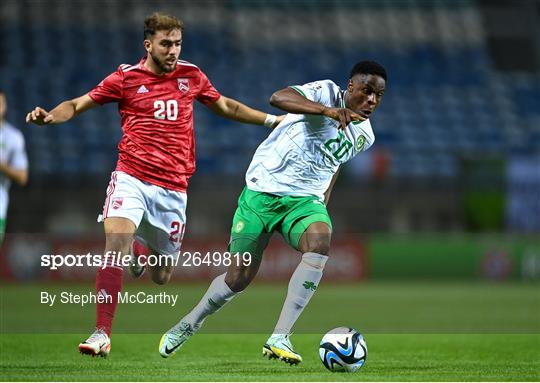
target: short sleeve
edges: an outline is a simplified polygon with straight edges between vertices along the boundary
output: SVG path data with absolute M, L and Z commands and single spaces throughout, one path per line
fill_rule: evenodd
M 332 105 L 333 93 L 335 93 L 333 89 L 335 85 L 329 80 L 324 80 L 322 81 L 318 81 L 312 82 L 302 85 L 294 85 L 289 87 L 293 89 L 309 100 L 325 105 Z
M 206 105 L 216 102 L 222 95 L 215 89 L 206 75 L 200 70 L 200 88 L 196 98 L 198 101 Z
M 10 161 L 10 166 L 18 170 L 24 170 L 28 168 L 28 161 L 26 152 L 25 147 L 25 142 L 24 137 L 21 133 L 15 141 L 16 142 L 13 148 L 13 152 Z
M 350 123 L 360 129 L 361 133 L 357 142 L 357 151 L 365 151 L 369 149 L 373 145 L 375 141 L 375 136 L 369 119 L 361 122 L 359 121 L 353 121 Z
M 118 71 L 117 71 L 109 75 L 94 88 L 88 94 L 93 100 L 99 104 L 104 104 L 112 102 L 116 102 L 122 99 L 122 91 L 123 73 L 119 67 Z

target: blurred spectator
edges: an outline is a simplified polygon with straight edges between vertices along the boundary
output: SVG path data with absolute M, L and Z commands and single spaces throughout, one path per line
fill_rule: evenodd
M 9 199 L 9 190 L 12 180 L 20 185 L 26 185 L 28 178 L 28 162 L 25 147 L 25 142 L 23 134 L 9 123 L 5 119 L 7 108 L 7 100 L 4 91 L 0 89 L 0 244 L 2 242 L 5 230 L 7 211 Z

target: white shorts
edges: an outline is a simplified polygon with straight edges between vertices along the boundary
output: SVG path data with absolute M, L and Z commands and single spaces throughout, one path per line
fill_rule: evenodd
M 185 229 L 187 197 L 186 193 L 171 190 L 142 181 L 126 173 L 119 171 L 114 171 L 111 176 L 111 180 L 107 189 L 107 194 L 102 214 L 98 218 L 98 222 L 102 222 L 105 218 L 116 217 L 127 218 L 133 222 L 137 228 L 136 238 L 159 254 L 171 256 L 174 258 L 178 257 Z

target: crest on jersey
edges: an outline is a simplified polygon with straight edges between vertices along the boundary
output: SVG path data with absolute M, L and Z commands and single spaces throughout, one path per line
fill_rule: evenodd
M 113 198 L 112 201 L 111 205 L 113 209 L 120 209 L 118 208 L 122 207 L 123 201 L 123 197 L 115 197 L 117 198 Z
M 179 78 L 178 80 L 177 78 L 178 84 L 178 89 L 183 92 L 185 92 L 189 91 L 189 79 L 187 79 Z
M 360 136 L 359 136 L 356 142 L 356 149 L 357 151 L 361 151 L 363 149 L 366 142 L 366 137 L 362 135 Z

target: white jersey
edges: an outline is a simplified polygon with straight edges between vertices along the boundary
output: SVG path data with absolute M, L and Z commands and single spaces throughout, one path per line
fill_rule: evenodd
M 369 120 L 352 122 L 343 130 L 339 128 L 339 121 L 320 115 L 287 114 L 286 118 L 280 123 L 257 149 L 246 174 L 247 187 L 251 190 L 279 195 L 306 196 L 315 195 L 322 199 L 340 165 L 350 160 L 360 152 L 368 149 L 374 142 L 375 138 Z M 330 79 L 291 87 L 308 99 L 329 107 L 344 108 L 344 92 Z
M 23 134 L 10 124 L 5 121 L 0 121 L 0 163 L 8 165 L 18 170 L 22 170 L 27 169 L 28 163 L 27 156 L 25 150 L 25 142 Z M 9 189 L 12 181 L 6 176 L 0 173 L 0 219 L 5 219 L 6 217 L 9 198 Z

